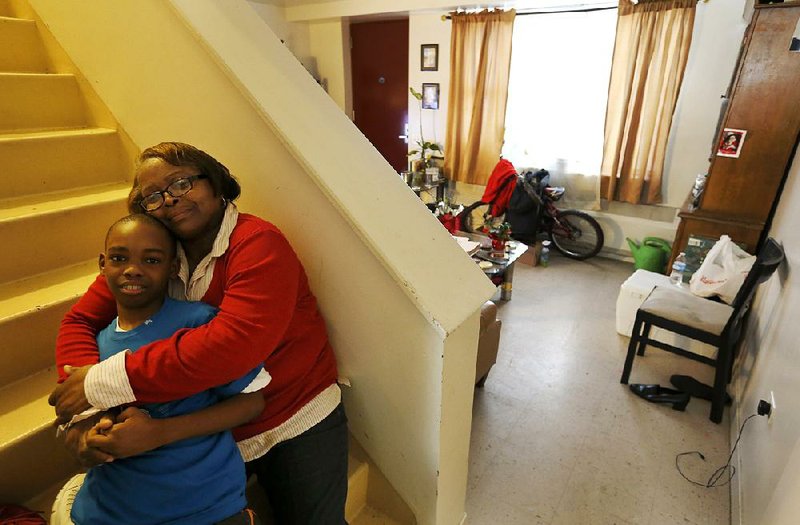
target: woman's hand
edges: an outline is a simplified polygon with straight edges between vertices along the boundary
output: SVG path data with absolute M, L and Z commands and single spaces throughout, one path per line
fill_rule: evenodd
M 70 421 L 74 415 L 81 413 L 91 407 L 85 395 L 84 382 L 87 373 L 93 365 L 89 365 L 77 368 L 65 365 L 64 370 L 69 376 L 65 381 L 56 387 L 49 397 L 48 401 L 50 405 L 55 407 L 58 424 L 64 424 Z
M 74 424 L 66 431 L 65 444 L 69 451 L 83 467 L 90 468 L 114 460 L 113 456 L 105 451 L 91 446 L 87 444 L 87 435 L 95 428 L 110 428 L 113 424 L 112 416 L 103 413 L 99 418 L 95 417 Z
M 133 407 L 128 407 L 119 414 L 112 427 L 96 425 L 90 430 L 86 439 L 87 445 L 103 450 L 117 458 L 123 458 L 138 455 L 164 445 L 162 433 L 162 420 L 152 418 L 143 410 Z

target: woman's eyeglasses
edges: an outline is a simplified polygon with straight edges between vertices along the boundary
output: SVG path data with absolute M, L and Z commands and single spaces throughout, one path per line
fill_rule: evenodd
M 207 178 L 206 174 L 199 174 L 176 180 L 163 190 L 154 192 L 148 195 L 141 200 L 140 205 L 146 212 L 152 212 L 157 210 L 162 207 L 165 201 L 165 193 L 175 198 L 182 196 L 189 192 L 193 187 L 193 181 Z

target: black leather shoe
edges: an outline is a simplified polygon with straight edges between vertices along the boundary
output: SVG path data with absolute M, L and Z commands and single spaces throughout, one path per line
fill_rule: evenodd
M 662 394 L 657 394 L 645 395 L 643 398 L 652 403 L 671 404 L 673 410 L 680 411 L 684 411 L 692 396 L 686 393 L 679 392 L 675 394 L 664 393 Z
M 681 375 L 672 375 L 670 381 L 676 388 L 691 395 L 692 396 L 707 400 L 712 400 L 713 394 L 713 388 L 709 385 L 702 383 L 691 376 Z M 726 404 L 731 404 L 733 399 L 726 393 L 725 400 Z
M 658 384 L 630 384 L 629 387 L 632 392 L 638 396 L 644 398 L 649 395 L 674 394 L 680 394 L 682 392 L 668 388 L 662 387 Z
M 688 403 L 691 398 L 689 394 L 681 391 L 663 387 L 657 384 L 630 384 L 629 387 L 632 392 L 638 396 L 652 403 L 671 404 L 673 409 L 679 411 L 684 411 Z

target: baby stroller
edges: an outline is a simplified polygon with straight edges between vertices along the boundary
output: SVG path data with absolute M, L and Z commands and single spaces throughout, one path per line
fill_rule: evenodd
M 604 240 L 602 229 L 595 219 L 583 211 L 558 209 L 554 203 L 561 199 L 565 191 L 563 187 L 549 187 L 550 174 L 545 170 L 530 170 L 518 175 L 509 161 L 501 159 L 491 175 L 482 199 L 465 208 L 461 215 L 462 228 L 466 231 L 488 233 L 492 226 L 505 222 L 511 224 L 511 237 L 530 246 L 542 238 L 550 239 L 556 249 L 569 258 L 584 260 L 597 255 L 603 246 Z

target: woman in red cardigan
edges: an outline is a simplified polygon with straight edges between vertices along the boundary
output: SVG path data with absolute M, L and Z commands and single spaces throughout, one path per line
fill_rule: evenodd
M 323 321 L 301 264 L 287 240 L 275 226 L 252 215 L 240 213 L 232 201 L 238 197 L 241 188 L 227 168 L 205 152 L 186 144 L 165 142 L 147 149 L 140 155 L 129 200 L 129 211 L 148 213 L 164 223 L 179 239 L 180 274 L 170 285 L 170 297 L 181 300 L 203 301 L 220 309 L 218 315 L 205 326 L 178 331 L 171 338 L 142 347 L 134 355 L 122 353 L 99 364 L 95 335 L 116 317 L 115 302 L 101 275 L 63 319 L 57 340 L 56 363 L 62 382 L 50 397 L 61 423 L 91 407 L 105 409 L 135 402 L 163 402 L 182 398 L 238 378 L 261 362 L 273 379 L 264 390 L 265 408 L 259 417 L 233 431 L 248 467 L 266 491 L 278 523 L 342 524 L 347 487 L 347 427 L 337 380 L 336 362 Z M 101 449 L 91 447 L 80 424 L 68 434 L 67 443 L 87 463 L 144 452 L 170 440 L 208 431 L 208 415 L 198 411 L 196 418 L 207 418 L 202 425 L 184 425 L 186 434 L 152 437 L 146 416 L 131 419 L 130 428 L 106 439 Z

